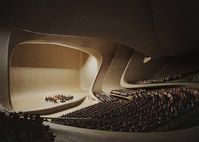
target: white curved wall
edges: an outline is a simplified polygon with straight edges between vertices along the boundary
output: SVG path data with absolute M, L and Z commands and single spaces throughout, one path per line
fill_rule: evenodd
M 114 56 L 107 72 L 105 77 L 103 81 L 103 85 L 102 87 L 104 92 L 109 92 L 113 89 L 117 88 L 121 88 L 120 81 L 123 73 L 129 61 L 134 50 L 133 49 L 123 45 L 118 45 L 115 52 Z
M 63 91 L 72 90 L 78 88 L 79 88 L 79 80 L 78 82 L 79 76 L 79 70 L 73 69 L 66 69 L 48 68 L 44 68 L 16 67 L 11 67 L 10 70 L 10 84 L 11 96 L 26 94 L 27 95 L 33 92 L 37 92 L 41 91 L 42 92 L 49 91 L 47 92 Z
M 98 68 L 98 64 L 96 58 L 94 56 L 90 55 L 87 60 L 86 62 L 80 70 L 79 81 L 80 79 L 79 84 L 80 82 L 80 87 L 82 90 L 89 91 L 92 89 L 92 85 L 94 81 L 96 74 L 97 76 Z
M 98 63 L 95 57 L 84 52 L 80 50 L 64 47 L 56 45 L 41 45 L 37 44 L 33 45 L 28 45 L 24 44 L 14 50 L 12 57 L 13 61 L 11 61 L 10 74 L 10 93 L 12 103 L 14 110 L 28 110 L 27 107 L 37 109 L 36 105 L 32 103 L 37 103 L 42 105 L 43 101 L 46 96 L 50 96 L 58 94 L 69 94 L 75 96 L 75 99 L 81 98 L 87 94 L 79 92 L 84 91 L 90 92 L 96 75 L 98 70 Z M 20 105 L 22 101 L 24 105 Z M 62 57 L 66 55 L 68 57 Z M 41 101 L 36 101 L 39 99 Z M 36 63 L 41 62 L 42 63 Z

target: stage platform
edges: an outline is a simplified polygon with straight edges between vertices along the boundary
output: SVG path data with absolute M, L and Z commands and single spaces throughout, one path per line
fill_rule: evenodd
M 87 98 L 87 96 L 91 96 L 90 95 L 88 91 L 55 91 L 51 92 L 45 91 L 37 91 L 33 92 L 29 92 L 28 94 L 21 94 L 13 95 L 11 98 L 11 100 L 13 108 L 14 111 L 19 112 L 19 111 L 26 112 L 36 113 L 38 112 L 41 114 L 50 114 L 65 110 L 67 109 L 76 107 L 80 105 Z M 66 96 L 70 95 L 74 97 L 72 100 L 67 101 L 63 103 L 59 102 L 58 103 L 48 102 L 45 101 L 45 97 L 54 96 L 59 94 L 62 94 Z

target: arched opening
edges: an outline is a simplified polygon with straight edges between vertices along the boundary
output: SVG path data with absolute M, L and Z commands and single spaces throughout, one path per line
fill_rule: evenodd
M 50 107 L 55 107 L 64 103 L 45 103 L 45 97 L 58 95 L 61 94 L 67 96 L 72 95 L 74 99 L 65 103 L 70 103 L 77 100 L 81 99 L 87 95 L 89 91 L 92 86 L 93 81 L 98 70 L 97 61 L 95 57 L 81 50 L 71 48 L 53 44 L 31 44 L 26 43 L 24 44 L 18 44 L 14 49 L 11 57 L 10 68 L 10 92 L 11 102 L 14 110 L 19 111 L 27 111 L 38 110 Z

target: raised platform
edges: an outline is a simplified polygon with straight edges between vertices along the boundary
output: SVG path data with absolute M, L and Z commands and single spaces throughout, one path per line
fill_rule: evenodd
M 89 92 L 79 91 L 74 91 L 69 93 L 65 91 L 58 92 L 58 91 L 56 92 L 32 92 L 27 95 L 28 94 L 13 95 L 11 99 L 14 112 L 15 111 L 21 111 L 31 113 L 36 113 L 43 114 L 43 115 L 55 113 L 60 111 L 75 107 L 81 104 L 84 100 L 89 94 Z M 72 95 L 74 98 L 71 100 L 67 101 L 63 103 L 59 102 L 58 103 L 48 102 L 45 101 L 45 97 L 57 95 L 57 94 Z

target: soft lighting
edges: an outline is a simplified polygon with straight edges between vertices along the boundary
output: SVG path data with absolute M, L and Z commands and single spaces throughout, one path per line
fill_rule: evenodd
M 143 61 L 143 63 L 148 63 L 151 59 L 151 57 L 147 56 L 146 55 Z

